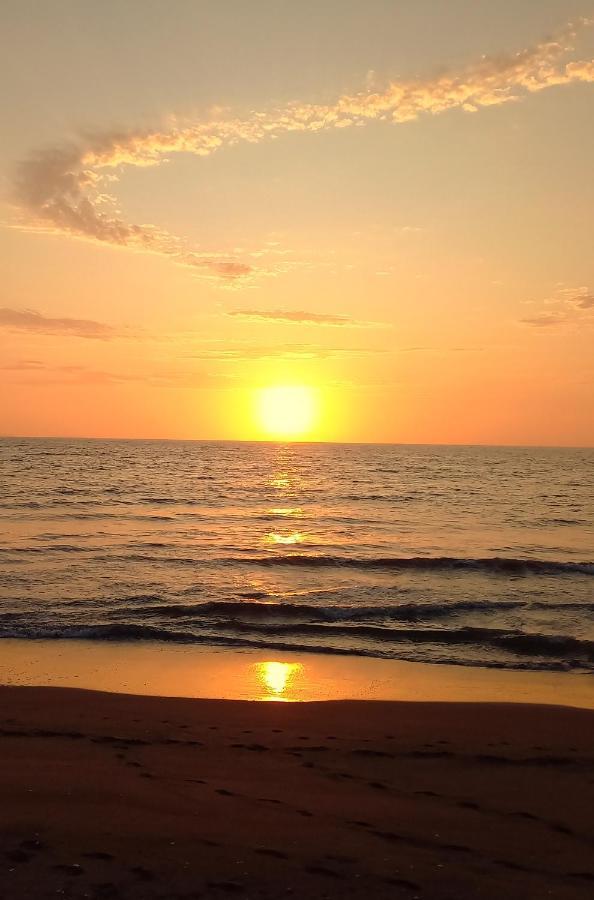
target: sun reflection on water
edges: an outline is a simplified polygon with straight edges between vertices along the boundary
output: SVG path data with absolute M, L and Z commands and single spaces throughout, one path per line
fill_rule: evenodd
M 271 478 L 269 483 L 271 487 L 282 488 L 289 487 L 290 483 L 290 478 L 288 473 L 284 472 L 279 472 Z
M 288 534 L 282 534 L 275 532 L 271 532 L 266 535 L 265 539 L 267 543 L 285 545 L 292 545 L 302 543 L 305 539 L 305 534 L 301 532 L 292 532 Z
M 302 672 L 303 666 L 299 663 L 287 663 L 276 661 L 268 661 L 255 664 L 256 677 L 258 682 L 266 692 L 263 700 L 288 701 L 295 698 L 288 696 L 296 676 Z

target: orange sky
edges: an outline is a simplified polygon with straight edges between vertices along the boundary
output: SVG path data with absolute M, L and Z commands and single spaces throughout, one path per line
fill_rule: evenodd
M 12 85 L 3 115 L 0 337 L 0 432 L 4 434 L 187 438 L 266 438 L 257 410 L 257 391 L 276 385 L 309 385 L 319 399 L 319 415 L 306 437 L 323 440 L 586 445 L 594 444 L 594 258 L 591 247 L 594 219 L 594 25 L 594 4 L 580 0 L 521 1 L 510 11 L 482 0 L 356 4 L 260 2 L 248 10 L 234 3 L 78 3 L 72 0 L 42 6 L 26 2 L 5 4 L 1 15 L 7 50 L 0 61 L 3 83 Z

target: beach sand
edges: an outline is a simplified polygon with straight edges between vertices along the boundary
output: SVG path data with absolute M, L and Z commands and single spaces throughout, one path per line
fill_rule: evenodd
M 514 704 L 351 701 L 299 704 L 163 698 L 48 687 L 1 687 L 0 692 L 0 898 L 178 898 L 242 896 L 257 898 L 469 898 L 587 898 L 594 891 L 594 711 L 564 707 Z

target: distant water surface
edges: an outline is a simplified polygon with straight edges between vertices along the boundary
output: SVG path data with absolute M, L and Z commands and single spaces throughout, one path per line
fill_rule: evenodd
M 427 662 L 532 669 L 594 670 L 594 451 L 565 449 L 177 442 L 1 439 L 0 444 L 0 637 L 159 641 L 365 655 Z

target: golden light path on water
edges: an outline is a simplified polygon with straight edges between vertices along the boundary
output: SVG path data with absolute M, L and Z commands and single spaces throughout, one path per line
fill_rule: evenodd
M 285 535 L 275 532 L 270 532 L 266 537 L 266 541 L 273 544 L 289 545 L 301 543 L 304 541 L 305 535 L 300 532 L 292 532 Z
M 268 533 L 264 536 L 264 542 L 269 545 L 282 545 L 289 546 L 303 543 L 307 537 L 305 533 L 296 530 L 285 533 L 276 530 Z M 289 472 L 281 471 L 273 475 L 269 482 L 270 486 L 274 487 L 279 493 L 281 499 L 286 499 L 295 488 L 294 480 Z M 271 515 L 283 518 L 297 518 L 303 516 L 303 509 L 299 506 L 276 506 L 269 511 Z
M 284 488 L 289 486 L 290 482 L 289 475 L 283 472 L 279 472 L 279 473 L 273 476 L 269 482 L 270 486 L 277 488 Z

